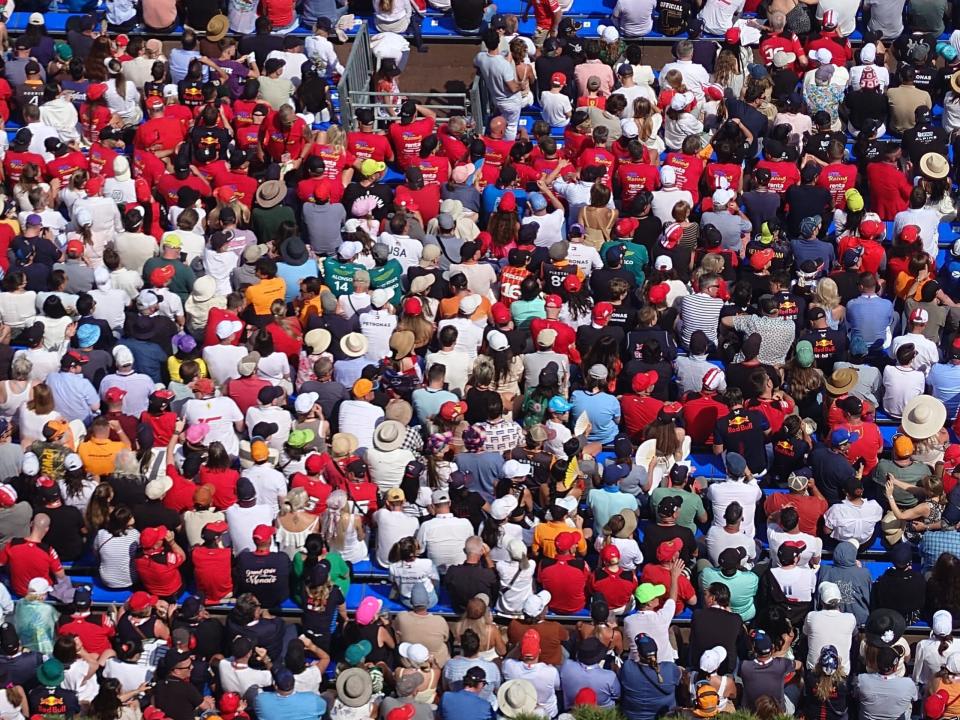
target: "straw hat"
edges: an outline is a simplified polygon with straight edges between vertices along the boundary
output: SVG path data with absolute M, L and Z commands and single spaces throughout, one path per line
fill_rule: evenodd
M 943 155 L 933 152 L 928 152 L 922 156 L 919 163 L 921 172 L 928 177 L 932 179 L 938 179 L 946 177 L 949 173 L 949 162 Z
M 387 420 L 378 425 L 375 431 L 373 441 L 375 448 L 381 451 L 386 452 L 400 448 L 405 439 L 406 433 L 406 429 L 401 423 L 391 420 Z
M 622 530 L 614 535 L 615 537 L 621 539 L 632 538 L 637 528 L 637 518 L 636 513 L 628 510 L 625 510 L 618 513 L 624 520 L 624 526 Z
M 511 679 L 501 685 L 497 692 L 497 697 L 500 713 L 508 718 L 514 718 L 523 714 L 533 714 L 538 704 L 536 688 L 529 681 L 524 679 Z
M 400 359 L 409 356 L 413 351 L 415 344 L 415 336 L 413 332 L 406 330 L 401 330 L 393 333 L 390 338 L 389 345 L 395 359 Z
M 316 328 L 306 333 L 304 337 L 304 344 L 309 347 L 312 354 L 320 354 L 324 352 L 329 348 L 332 338 L 331 334 L 327 329 L 321 328 Z
M 887 511 L 882 518 L 881 523 L 881 527 L 886 543 L 891 546 L 897 544 L 903 537 L 903 522 L 896 518 L 892 511 Z
M 213 15 L 209 21 L 206 28 L 206 39 L 212 42 L 217 42 L 225 37 L 229 29 L 229 18 L 223 14 Z
M 340 345 L 341 350 L 346 357 L 356 358 L 365 355 L 368 349 L 368 342 L 363 334 L 356 332 L 348 334 L 341 338 Z
M 950 82 L 952 90 L 956 93 L 960 95 L 960 70 L 951 76 Z
M 901 425 L 906 434 L 915 439 L 922 440 L 937 434 L 943 427 L 947 417 L 946 408 L 941 400 L 927 395 L 920 395 L 911 399 L 904 408 Z
M 255 198 L 258 205 L 264 208 L 271 208 L 279 204 L 283 199 L 285 195 L 285 186 L 279 180 L 269 180 L 262 183 L 256 192 Z
M 825 386 L 830 393 L 836 395 L 842 395 L 850 391 L 857 384 L 859 375 L 858 371 L 853 368 L 841 368 L 834 371 L 830 378 L 825 382 Z
M 337 696 L 341 703 L 349 707 L 362 707 L 368 703 L 372 695 L 372 682 L 369 672 L 362 668 L 349 668 L 339 674 L 336 681 Z
M 345 457 L 353 454 L 359 446 L 359 441 L 352 433 L 335 433 L 331 442 L 331 449 L 333 457 Z

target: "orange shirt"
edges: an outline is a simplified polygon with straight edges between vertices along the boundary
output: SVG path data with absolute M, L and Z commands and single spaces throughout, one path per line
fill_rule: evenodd
M 450 298 L 446 298 L 440 301 L 438 315 L 440 319 L 445 319 L 457 317 L 459 312 L 459 305 L 461 298 L 458 296 Z M 481 296 L 481 304 L 470 318 L 475 321 L 485 321 L 491 310 L 491 305 L 490 301 L 487 297 Z
M 271 306 L 274 300 L 283 300 L 285 296 L 285 281 L 280 278 L 261 279 L 258 283 L 248 287 L 244 293 L 246 300 L 253 306 L 255 315 L 269 315 Z
M 576 547 L 578 555 L 585 555 L 587 550 L 586 542 L 581 531 L 568 525 L 564 522 L 552 522 L 540 523 L 535 527 L 532 548 L 535 555 L 542 553 L 544 557 L 552 558 L 556 557 L 555 539 L 558 535 L 565 532 L 572 532 L 580 536 Z
M 108 475 L 114 471 L 116 456 L 123 450 L 128 449 L 127 445 L 119 441 L 113 441 L 108 438 L 104 439 L 91 438 L 80 443 L 77 451 L 87 471 L 95 475 Z

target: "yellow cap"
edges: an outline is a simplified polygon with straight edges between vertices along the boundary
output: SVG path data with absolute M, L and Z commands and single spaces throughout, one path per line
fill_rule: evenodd
M 369 379 L 361 378 L 354 383 L 352 390 L 354 397 L 359 399 L 364 397 L 373 391 L 373 384 Z

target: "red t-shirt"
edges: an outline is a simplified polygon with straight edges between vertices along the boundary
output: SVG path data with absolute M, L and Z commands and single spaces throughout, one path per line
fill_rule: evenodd
M 606 98 L 602 96 L 588 97 L 590 96 L 581 96 L 577 99 L 576 106 L 579 107 L 594 107 L 602 110 L 605 109 Z
M 235 133 L 235 138 L 237 145 L 242 149 L 247 150 L 259 146 L 259 141 L 260 125 L 247 124 L 239 127 Z
M 757 163 L 757 168 L 765 168 L 769 170 L 771 174 L 771 179 L 768 187 L 772 191 L 782 194 L 791 186 L 800 182 L 800 175 L 798 167 L 793 163 L 786 161 L 776 161 L 763 159 Z
M 217 510 L 224 510 L 237 502 L 236 486 L 240 476 L 238 472 L 232 468 L 224 469 L 212 469 L 205 465 L 202 465 L 199 472 L 199 484 L 212 484 L 215 489 L 213 503 Z
M 151 187 L 154 187 L 163 176 L 166 171 L 166 167 L 163 162 L 154 153 L 141 149 L 135 149 L 133 155 L 133 163 L 134 173 L 136 177 L 143 177 Z M 112 174 L 112 164 L 111 166 L 111 176 Z
M 510 141 L 483 136 L 481 139 L 485 147 L 484 164 L 502 168 L 510 160 L 510 152 L 514 143 Z
M 543 157 L 542 155 L 533 159 L 533 168 L 542 175 L 547 175 L 553 172 L 559 164 L 561 158 L 557 157 L 549 158 Z
M 419 168 L 422 174 L 425 185 L 443 185 L 448 181 L 450 172 L 450 164 L 447 158 L 434 155 L 424 158 L 418 158 L 414 165 Z
M 89 615 L 85 618 L 81 617 L 72 617 L 70 621 L 59 626 L 56 633 L 61 636 L 71 634 L 79 637 L 86 651 L 96 654 L 100 654 L 111 647 L 111 639 L 116 635 L 116 629 L 107 615 Z
M 657 167 L 644 162 L 631 162 L 622 162 L 618 165 L 617 174 L 621 189 L 621 200 L 623 204 L 629 203 L 643 190 L 653 191 L 659 188 L 659 173 Z
M 834 207 L 838 209 L 846 209 L 845 191 L 855 187 L 857 178 L 857 167 L 851 164 L 835 163 L 826 166 L 822 169 L 816 184 L 830 191 Z
M 259 101 L 254 100 L 247 100 L 237 99 L 232 102 L 232 107 L 234 118 L 234 129 L 253 124 L 253 111 Z
M 140 555 L 134 559 L 134 566 L 140 581 L 146 591 L 159 597 L 167 597 L 175 595 L 181 590 L 183 583 L 179 568 L 185 560 L 175 553 L 162 551 L 151 555 Z
M 212 308 L 208 315 L 208 321 L 203 340 L 203 345 L 207 346 L 219 344 L 219 339 L 217 338 L 215 330 L 218 323 L 223 320 L 229 320 L 234 321 L 239 320 L 239 316 L 235 312 L 219 308 Z M 237 334 L 229 343 L 235 345 L 239 344 L 239 337 Z
M 730 163 L 708 163 L 705 170 L 708 188 L 711 193 L 718 188 L 718 181 L 720 177 L 726 177 L 729 183 L 730 188 L 736 190 L 739 186 L 743 170 L 741 165 Z
M 60 157 L 53 158 L 47 165 L 48 177 L 52 179 L 59 179 L 62 184 L 66 184 L 75 172 L 80 169 L 89 170 L 89 164 L 86 157 L 81 153 L 77 151 L 71 151 Z
M 713 444 L 713 433 L 717 420 L 728 412 L 728 406 L 718 400 L 715 394 L 707 395 L 700 393 L 689 393 L 683 399 L 683 406 L 682 415 L 685 429 L 694 444 L 699 445 Z
M 88 156 L 89 168 L 91 175 L 101 175 L 105 177 L 113 177 L 113 161 L 120 154 L 116 151 L 96 142 L 89 149 Z
M 533 4 L 536 23 L 536 28 L 552 29 L 553 25 L 554 14 L 561 8 L 557 0 L 534 0 Z
M 649 561 L 644 567 L 640 580 L 642 583 L 661 584 L 666 582 L 666 587 L 670 587 L 671 581 L 670 570 L 663 566 Z M 676 604 L 675 616 L 681 614 L 685 609 L 687 604 L 696 597 L 696 593 L 688 578 L 681 574 L 678 579 L 678 590 Z M 658 602 L 657 609 L 661 608 L 667 599 L 667 595 L 662 595 Z
M 148 150 L 155 145 L 160 145 L 162 150 L 173 150 L 184 138 L 183 127 L 178 119 L 170 117 L 159 117 L 148 120 L 137 128 L 134 138 L 134 147 Z
M 633 394 L 628 394 L 621 397 L 620 404 L 624 425 L 631 439 L 638 443 L 644 438 L 647 428 L 657 417 L 664 404 L 663 402 L 651 396 L 641 396 Z
M 391 124 L 388 131 L 390 140 L 393 147 L 398 166 L 403 170 L 418 159 L 422 140 L 433 133 L 436 125 L 434 118 L 418 118 L 406 124 L 399 123 Z
M 588 134 L 581 134 L 576 132 L 568 126 L 564 131 L 563 139 L 564 141 L 563 153 L 565 158 L 573 162 L 577 159 L 583 150 L 593 145 L 592 135 Z
M 765 65 L 770 66 L 773 62 L 773 57 L 777 50 L 782 50 L 788 53 L 793 53 L 798 57 L 805 56 L 806 54 L 798 37 L 792 33 L 785 32 L 767 36 L 759 45 L 760 54 Z M 789 67 L 794 67 L 796 63 L 792 63 Z
M 308 127 L 302 118 L 296 117 L 291 127 L 286 129 L 280 127 L 277 113 L 272 113 L 264 122 L 261 127 L 260 136 L 265 153 L 275 162 L 280 162 L 283 155 L 288 153 L 291 159 L 298 159 L 310 139 Z
M 232 554 L 230 548 L 208 548 L 201 546 L 195 546 L 191 551 L 191 559 L 194 569 L 198 592 L 204 599 L 205 604 L 214 605 L 233 593 L 233 588 L 231 568 Z
M 56 551 L 44 542 L 38 543 L 22 538 L 15 538 L 0 550 L 0 564 L 8 567 L 12 589 L 15 594 L 23 596 L 27 594 L 29 582 L 36 577 L 52 580 L 54 574 L 60 572 L 63 568 Z
M 439 126 L 438 132 L 438 136 L 443 153 L 445 157 L 449 158 L 454 165 L 464 162 L 467 158 L 469 153 L 467 146 L 461 140 L 454 136 L 449 134 L 446 124 Z
M 862 476 L 866 477 L 871 474 L 878 464 L 878 457 L 884 446 L 883 438 L 878 426 L 874 423 L 869 422 L 856 425 L 848 423 L 843 423 L 832 429 L 844 428 L 850 432 L 859 434 L 858 440 L 849 445 L 846 456 L 851 464 L 862 458 L 865 462 Z
M 677 187 L 691 192 L 695 204 L 698 200 L 699 196 L 699 182 L 704 171 L 705 163 L 702 159 L 694 155 L 688 155 L 681 153 L 670 153 L 664 164 L 674 168 L 676 173 Z
M 86 103 L 82 103 L 78 112 L 79 120 L 83 133 L 87 138 L 93 142 L 97 141 L 100 131 L 104 129 L 110 122 L 112 117 L 112 113 L 109 108 L 103 105 L 91 106 Z
M 162 505 L 179 513 L 194 509 L 194 494 L 198 486 L 180 474 L 175 465 L 167 464 L 166 473 L 173 483 L 172 488 L 163 496 Z M 173 413 L 166 413 L 173 416 Z
M 352 166 L 357 159 L 351 154 L 339 151 L 339 150 L 328 145 L 316 143 L 312 146 L 309 154 L 312 156 L 319 156 L 324 162 L 324 172 L 323 177 L 332 180 L 339 180 L 345 167 Z
M 238 200 L 248 208 L 252 208 L 258 185 L 257 180 L 243 173 L 227 171 L 219 174 L 214 180 L 216 187 L 230 187 L 238 196 Z
M 316 202 L 316 193 L 319 188 L 326 188 L 328 193 L 330 202 L 337 202 L 342 197 L 343 189 L 342 184 L 331 181 L 324 177 L 317 178 L 309 178 L 299 181 L 297 185 L 297 197 L 302 202 Z
M 184 186 L 191 187 L 203 196 L 208 196 L 212 195 L 212 190 L 207 182 L 193 174 L 190 174 L 182 180 L 178 179 L 175 175 L 168 173 L 160 177 L 157 182 L 157 188 L 169 207 L 177 204 L 179 189 Z
M 46 176 L 47 173 L 46 164 L 42 156 L 35 153 L 7 150 L 4 156 L 3 162 L 4 176 L 10 188 L 20 180 L 24 168 L 27 164 L 31 164 L 37 165 L 40 170 L 42 175 Z
M 384 134 L 355 131 L 347 134 L 347 151 L 359 160 L 371 159 L 383 162 L 393 159 L 393 152 L 388 139 Z
M 591 147 L 583 150 L 579 156 L 577 162 L 578 168 L 582 170 L 584 167 L 596 166 L 603 168 L 604 172 L 601 182 L 612 190 L 613 184 L 613 176 L 615 172 L 616 160 L 613 154 L 608 150 L 604 148 Z
M 370 482 L 344 482 L 342 487 L 347 493 L 350 499 L 357 504 L 359 511 L 363 514 L 370 514 L 374 512 L 378 509 L 378 493 L 377 486 Z
M 554 320 L 542 318 L 536 318 L 532 320 L 530 325 L 531 337 L 535 340 L 541 330 L 549 328 L 557 331 L 557 337 L 554 344 L 554 351 L 569 356 L 575 349 L 576 335 L 573 329 L 569 325 L 558 320 Z
M 261 0 L 260 6 L 262 14 L 268 17 L 272 24 L 273 28 L 278 29 L 287 28 L 293 23 L 296 18 L 295 9 L 295 4 L 293 0 Z
M 398 207 L 405 203 L 409 205 L 411 201 L 416 205 L 425 223 L 436 216 L 439 212 L 440 198 L 440 185 L 427 185 L 418 190 L 412 190 L 406 186 L 402 185 L 395 188 L 394 203 Z
M 318 515 L 325 512 L 327 499 L 333 490 L 333 487 L 325 482 L 321 479 L 313 479 L 309 476 L 302 473 L 295 473 L 291 479 L 291 489 L 304 488 L 308 495 L 316 500 L 315 506 L 313 512 Z
M 878 274 L 886 256 L 885 250 L 881 244 L 874 240 L 861 238 L 856 236 L 844 236 L 838 244 L 838 257 L 842 258 L 843 254 L 849 249 L 853 249 L 857 247 L 863 247 L 864 251 L 861 257 L 861 270 L 867 272 Z
M 638 583 L 634 572 L 628 571 L 611 572 L 603 568 L 598 568 L 590 577 L 587 592 L 591 597 L 596 593 L 601 594 L 606 600 L 609 607 L 613 609 L 626 606 L 630 601 Z
M 750 410 L 755 410 L 764 415 L 770 426 L 770 433 L 774 434 L 779 432 L 787 415 L 791 414 L 795 407 L 793 401 L 788 399 L 781 400 L 775 399 L 767 400 L 756 398 L 747 401 L 744 406 Z
M 174 412 L 169 411 L 155 415 L 143 411 L 140 416 L 140 423 L 149 425 L 152 429 L 154 434 L 154 447 L 166 447 L 175 430 L 177 417 Z
M 270 385 L 270 381 L 254 376 L 249 377 L 231 378 L 223 385 L 222 394 L 234 400 L 242 415 L 246 415 L 247 410 L 258 405 L 258 393 L 265 387 Z
M 785 507 L 794 507 L 797 511 L 799 518 L 798 528 L 802 532 L 816 536 L 818 532 L 818 522 L 829 506 L 826 500 L 811 495 L 791 493 L 775 493 L 768 495 L 764 503 L 764 510 L 768 516 L 781 510 Z
M 538 578 L 543 589 L 549 591 L 552 596 L 549 606 L 554 612 L 570 614 L 578 612 L 586 606 L 586 589 L 590 573 L 583 559 L 567 556 L 558 556 L 551 561 L 547 559 L 538 572 Z

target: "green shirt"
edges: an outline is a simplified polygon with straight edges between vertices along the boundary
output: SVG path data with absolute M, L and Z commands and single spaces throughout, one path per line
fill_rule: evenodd
M 196 278 L 192 269 L 182 261 L 166 259 L 158 257 L 148 258 L 143 267 L 142 276 L 146 286 L 149 282 L 149 276 L 153 270 L 167 266 L 172 266 L 175 271 L 174 276 L 167 288 L 185 302 L 191 291 Z
M 886 485 L 886 474 L 891 474 L 899 481 L 917 486 L 922 479 L 930 474 L 929 468 L 925 463 L 913 462 L 905 467 L 897 465 L 894 461 L 887 459 L 881 459 L 875 469 L 872 476 L 873 481 L 882 487 Z M 910 508 L 918 505 L 918 497 L 910 492 L 900 489 L 894 489 L 893 494 L 894 500 L 900 508 Z
M 331 567 L 329 576 L 329 580 L 341 590 L 345 599 L 351 585 L 350 578 L 350 568 L 339 553 L 330 550 L 323 558 L 329 562 Z M 303 586 L 305 574 L 305 556 L 304 552 L 298 552 L 295 556 L 292 563 L 293 577 L 293 599 L 302 606 L 304 597 Z
M 649 263 L 649 256 L 646 246 L 632 242 L 618 240 L 616 241 L 608 241 L 603 244 L 600 250 L 600 254 L 601 258 L 605 258 L 605 254 L 609 248 L 619 245 L 625 247 L 625 252 L 622 265 L 624 269 L 632 273 L 636 279 L 637 287 L 642 287 L 645 280 L 645 276 L 644 267 Z
M 350 294 L 353 290 L 353 280 L 356 272 L 365 269 L 362 265 L 355 263 L 343 263 L 332 257 L 326 257 L 323 262 L 324 282 L 337 297 Z
M 717 582 L 724 584 L 729 588 L 731 596 L 730 609 L 740 615 L 745 622 L 752 620 L 757 612 L 754 603 L 759 583 L 759 576 L 749 571 L 738 570 L 734 576 L 730 577 L 724 576 L 718 568 L 709 567 L 700 572 L 700 584 L 702 590 Z
M 658 487 L 650 494 L 650 506 L 655 509 L 662 498 L 670 496 L 679 496 L 683 501 L 675 524 L 689 528 L 695 535 L 698 530 L 694 519 L 700 514 L 705 514 L 705 508 L 701 498 L 697 493 L 687 490 L 676 488 Z
M 401 279 L 404 272 L 403 268 L 399 261 L 395 259 L 389 259 L 385 265 L 376 267 L 369 270 L 371 282 L 371 289 L 385 289 L 393 292 L 393 296 L 390 302 L 395 305 L 399 305 L 402 295 Z
M 258 240 L 263 243 L 270 242 L 275 237 L 280 226 L 285 221 L 297 222 L 293 209 L 282 204 L 270 208 L 254 207 L 252 211 L 251 223 L 252 229 Z

